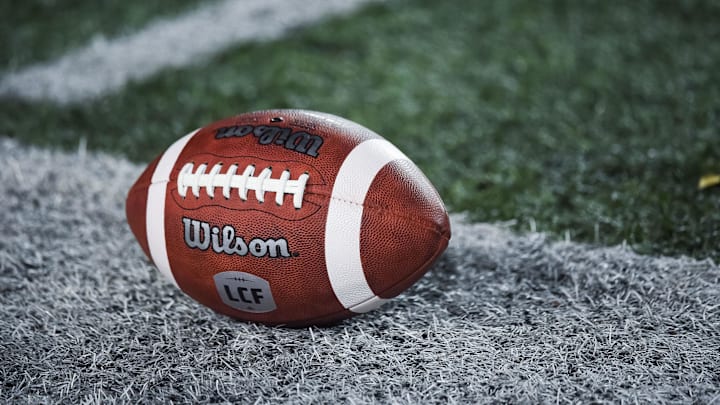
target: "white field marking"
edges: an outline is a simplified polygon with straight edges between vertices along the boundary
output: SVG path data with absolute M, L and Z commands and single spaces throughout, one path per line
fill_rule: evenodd
M 134 34 L 109 40 L 99 36 L 82 48 L 73 50 L 56 60 L 29 66 L 18 71 L 9 73 L 0 80 L 0 96 L 10 96 L 32 101 L 47 100 L 62 104 L 84 101 L 121 89 L 130 81 L 144 79 L 166 68 L 187 66 L 208 60 L 211 56 L 241 42 L 275 39 L 290 29 L 315 22 L 329 16 L 348 13 L 373 0 L 225 0 L 204 6 L 172 19 L 159 19 Z

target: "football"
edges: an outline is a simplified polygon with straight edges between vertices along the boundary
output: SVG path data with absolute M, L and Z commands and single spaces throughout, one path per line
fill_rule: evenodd
M 270 110 L 243 114 L 215 122 L 180 138 L 149 165 L 129 190 L 126 203 L 127 220 L 143 251 L 163 275 L 189 296 L 213 310 L 241 320 L 294 327 L 329 324 L 376 308 L 420 279 L 447 246 L 451 235 L 448 215 L 438 192 L 413 162 L 387 140 L 357 123 L 330 114 L 300 110 Z

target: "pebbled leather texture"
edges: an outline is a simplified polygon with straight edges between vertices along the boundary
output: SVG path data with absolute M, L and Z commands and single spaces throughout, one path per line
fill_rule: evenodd
M 221 313 L 247 321 L 295 326 L 317 325 L 335 322 L 355 314 L 340 303 L 329 280 L 325 252 L 325 238 L 344 238 L 343 234 L 325 235 L 329 204 L 338 170 L 350 152 L 363 141 L 382 138 L 368 129 L 348 120 L 328 114 L 301 110 L 269 110 L 238 115 L 211 124 L 201 129 L 189 140 L 173 165 L 165 199 L 165 242 L 172 275 L 180 288 L 197 301 Z M 382 167 L 373 180 L 364 200 L 350 202 L 362 214 L 361 229 L 347 229 L 346 232 L 360 232 L 360 253 L 365 280 L 377 297 L 390 298 L 405 290 L 422 276 L 446 247 L 450 236 L 450 228 L 446 210 L 438 193 L 417 167 L 408 160 L 395 160 Z M 259 169 L 272 166 L 274 179 L 284 170 L 289 170 L 293 179 L 304 172 L 310 174 L 301 209 L 294 208 L 291 194 L 284 197 L 283 204 L 278 206 L 272 191 L 260 203 L 251 190 L 244 202 L 234 191 L 227 200 L 218 189 L 212 199 L 202 190 L 197 197 L 188 192 L 184 199 L 178 191 L 176 181 L 181 168 L 188 162 L 197 164 L 254 165 Z M 128 194 L 126 210 L 131 229 L 148 255 L 145 215 L 153 215 L 153 207 L 146 207 L 147 189 L 158 158 L 139 178 Z M 247 280 L 230 281 L 227 287 L 215 284 L 214 275 L 224 272 L 240 272 L 267 281 L 270 291 L 242 287 Z M 274 309 L 268 312 L 252 312 L 253 302 L 274 300 Z M 236 300 L 250 310 L 235 309 Z

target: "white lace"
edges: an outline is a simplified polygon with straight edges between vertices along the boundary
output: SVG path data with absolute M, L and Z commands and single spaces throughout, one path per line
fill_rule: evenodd
M 231 165 L 225 173 L 221 175 L 222 163 L 215 164 L 207 174 L 208 164 L 201 164 L 193 174 L 194 163 L 188 163 L 183 166 L 178 176 L 177 184 L 179 194 L 185 199 L 187 192 L 187 188 L 190 188 L 193 195 L 199 197 L 201 188 L 205 188 L 207 196 L 214 198 L 215 187 L 222 187 L 222 193 L 225 199 L 229 199 L 232 187 L 238 189 L 238 194 L 241 200 L 247 200 L 249 190 L 254 190 L 256 199 L 261 203 L 265 201 L 265 192 L 275 192 L 275 201 L 277 205 L 282 205 L 285 194 L 293 194 L 293 204 L 296 209 L 301 208 L 306 185 L 309 178 L 308 173 L 303 173 L 295 180 L 290 180 L 290 170 L 284 170 L 278 178 L 271 178 L 272 168 L 268 167 L 264 169 L 256 176 L 254 175 L 255 169 L 254 165 L 247 166 L 241 175 L 236 174 L 239 166 L 235 164 Z

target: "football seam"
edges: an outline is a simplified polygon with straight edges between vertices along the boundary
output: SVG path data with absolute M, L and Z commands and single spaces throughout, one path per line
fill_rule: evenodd
M 439 235 L 448 238 L 440 228 L 441 227 L 434 225 L 429 225 L 425 222 L 419 221 L 413 217 L 401 214 L 398 211 L 389 209 L 387 206 L 371 204 L 369 205 L 352 200 L 333 196 L 326 193 L 310 192 L 306 194 L 310 194 L 315 195 L 357 206 L 366 209 L 370 209 L 381 212 L 384 215 L 388 215 L 411 222 L 427 230 L 433 231 Z M 154 184 L 170 183 L 170 180 L 160 180 L 162 181 L 151 182 L 146 185 L 139 186 L 138 189 L 141 190 L 147 188 Z
M 430 225 L 425 221 L 420 221 L 412 217 L 400 213 L 396 210 L 389 209 L 387 206 L 373 204 L 369 205 L 355 201 L 338 197 L 328 196 L 331 199 L 358 206 L 365 209 L 371 209 L 379 212 L 384 215 L 387 215 L 402 219 L 415 224 L 426 230 L 432 231 L 441 236 L 448 238 L 438 225 L 431 224 Z

